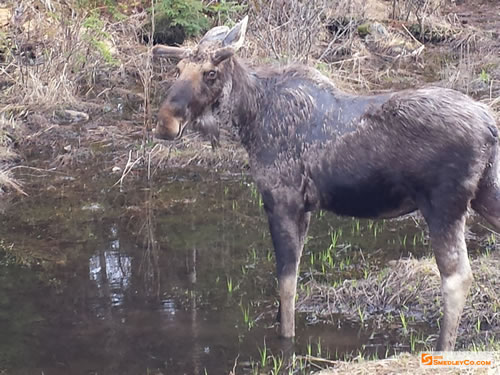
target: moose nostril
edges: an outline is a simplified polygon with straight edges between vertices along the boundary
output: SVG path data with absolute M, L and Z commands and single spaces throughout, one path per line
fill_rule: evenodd
M 171 102 L 171 107 L 170 109 L 173 116 L 178 117 L 184 117 L 185 109 L 186 108 L 182 103 L 178 103 L 174 102 L 172 104 Z
M 173 116 L 181 118 L 184 118 L 188 107 L 189 103 L 185 97 L 176 96 L 172 98 L 171 98 L 167 101 L 168 105 L 168 110 Z
M 183 118 L 187 108 L 190 104 L 193 97 L 193 89 L 190 82 L 186 80 L 176 81 L 172 87 L 166 101 L 168 104 L 169 109 L 172 114 L 177 117 Z

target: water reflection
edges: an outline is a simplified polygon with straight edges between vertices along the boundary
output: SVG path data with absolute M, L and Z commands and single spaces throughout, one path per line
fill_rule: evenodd
M 161 301 L 161 311 L 168 317 L 166 318 L 171 318 L 173 319 L 176 313 L 176 304 L 174 300 L 170 298 Z
M 53 246 L 51 239 L 58 238 L 59 251 L 68 261 L 42 275 L 43 280 L 51 280 L 46 289 L 55 291 L 49 295 L 37 290 L 29 295 L 13 275 L 0 284 L 0 326 L 31 302 L 34 312 L 23 334 L 7 330 L 0 335 L 0 349 L 20 334 L 25 350 L 16 347 L 16 352 L 30 353 L 31 361 L 29 365 L 18 356 L 9 358 L 9 369 L 22 369 L 17 373 L 86 374 L 90 373 L 123 374 L 140 374 L 156 368 L 167 374 L 205 374 L 228 374 L 237 356 L 242 363 L 259 357 L 259 348 L 265 343 L 277 354 L 281 347 L 274 326 L 276 291 L 273 259 L 267 224 L 261 207 L 249 200 L 249 188 L 239 181 L 207 181 L 199 179 L 173 183 L 168 181 L 145 187 L 132 186 L 125 192 L 103 189 L 115 183 L 105 180 L 88 185 L 91 190 L 82 192 L 78 180 L 63 186 L 65 196 L 55 196 L 54 189 L 26 199 L 0 217 L 0 236 L 17 245 L 42 250 L 44 258 Z M 343 229 L 345 237 L 353 231 L 353 245 L 362 248 L 367 258 L 370 250 L 393 248 L 395 258 L 399 257 L 400 245 L 384 242 L 383 233 L 355 228 L 351 219 L 333 221 L 327 219 L 314 222 L 303 262 L 304 271 L 308 273 L 310 254 L 328 249 L 331 226 Z M 297 322 L 297 350 L 302 350 L 320 338 L 330 353 L 356 350 L 369 341 L 371 332 L 361 332 L 358 326 L 343 323 L 341 327 L 310 326 L 302 315 Z M 2 287 L 16 284 L 4 299 L 9 301 L 8 318 L 2 313 Z M 85 201 L 97 203 L 103 210 L 88 210 Z M 251 329 L 245 320 L 243 309 L 255 321 Z M 3 371 L 0 353 L 0 375 Z
M 142 236 L 142 243 L 143 249 L 139 269 L 139 274 L 142 276 L 143 284 L 146 296 L 158 300 L 160 296 L 161 285 L 161 281 L 159 263 L 159 254 L 160 248 L 156 238 L 156 225 L 153 208 L 154 203 L 152 193 L 153 191 L 150 187 L 146 192 L 143 206 L 144 208 L 141 213 L 144 216 L 143 223 L 139 232 Z
M 123 254 L 115 250 L 101 252 L 93 256 L 89 260 L 89 271 L 90 279 L 96 283 L 98 288 L 100 298 L 108 298 L 112 306 L 119 306 L 123 304 L 126 291 L 131 283 L 132 261 L 132 257 Z M 120 247 L 118 245 L 118 240 L 112 242 L 111 248 L 115 249 Z
M 89 258 L 89 280 L 97 286 L 92 303 L 98 318 L 102 319 L 108 327 L 112 327 L 109 331 L 106 350 L 115 354 L 124 350 L 118 338 L 121 332 L 134 332 L 133 336 L 143 336 L 137 327 L 141 327 L 149 342 L 162 343 L 151 346 L 147 351 L 149 357 L 173 362 L 168 366 L 187 373 L 202 374 L 205 368 L 204 362 L 210 353 L 210 345 L 201 345 L 200 341 L 206 340 L 203 325 L 204 316 L 200 318 L 198 302 L 201 298 L 196 289 L 198 252 L 196 247 L 184 248 L 179 245 L 173 246 L 169 244 L 169 240 L 187 242 L 185 233 L 164 235 L 160 242 L 157 236 L 158 226 L 154 208 L 158 203 L 153 194 L 155 190 L 150 187 L 145 190 L 141 200 L 135 202 L 133 218 L 127 222 L 126 232 L 132 234 L 132 238 L 127 238 L 122 223 L 112 223 L 109 230 L 103 231 L 110 234 L 107 249 L 103 251 L 99 247 L 96 253 Z M 189 217 L 191 224 L 188 228 L 195 232 L 199 230 L 192 220 L 195 216 L 182 215 Z M 162 227 L 162 233 L 169 233 Z M 213 335 L 212 340 L 218 341 Z

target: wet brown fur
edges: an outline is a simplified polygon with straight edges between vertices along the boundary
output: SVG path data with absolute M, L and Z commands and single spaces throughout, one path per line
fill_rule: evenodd
M 220 44 L 214 43 L 195 51 L 179 65 L 181 72 L 178 80 L 172 87 L 159 112 L 158 136 L 181 133 L 177 124 L 203 120 L 221 111 L 237 127 L 241 140 L 249 155 L 252 173 L 262 195 L 275 250 L 281 299 L 281 334 L 286 337 L 294 336 L 294 306 L 298 265 L 309 224 L 310 212 L 318 208 L 327 209 L 341 215 L 388 219 L 420 209 L 427 222 L 438 266 L 441 272 L 444 316 L 437 348 L 450 351 L 454 348 L 459 320 L 472 278 L 464 237 L 466 211 L 470 205 L 500 231 L 500 199 L 498 134 L 495 122 L 487 107 L 456 91 L 434 87 L 370 96 L 355 96 L 342 92 L 316 70 L 301 66 L 249 69 L 231 54 L 215 64 L 215 56 L 222 53 Z M 217 69 L 217 81 L 206 81 L 206 71 Z

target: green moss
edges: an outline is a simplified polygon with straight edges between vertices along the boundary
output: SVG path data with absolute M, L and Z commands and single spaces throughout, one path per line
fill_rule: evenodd
M 370 35 L 370 24 L 368 23 L 364 23 L 362 24 L 357 27 L 358 34 L 361 38 L 365 38 L 369 33 Z

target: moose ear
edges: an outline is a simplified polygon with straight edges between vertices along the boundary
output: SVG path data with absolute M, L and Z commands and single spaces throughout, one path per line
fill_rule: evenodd
M 248 14 L 237 24 L 231 29 L 223 41 L 223 46 L 228 47 L 232 47 L 235 52 L 242 47 L 244 42 L 248 21 Z
M 229 27 L 225 26 L 218 26 L 209 30 L 203 37 L 198 44 L 202 44 L 207 42 L 224 40 L 224 39 L 229 32 L 230 31 Z

